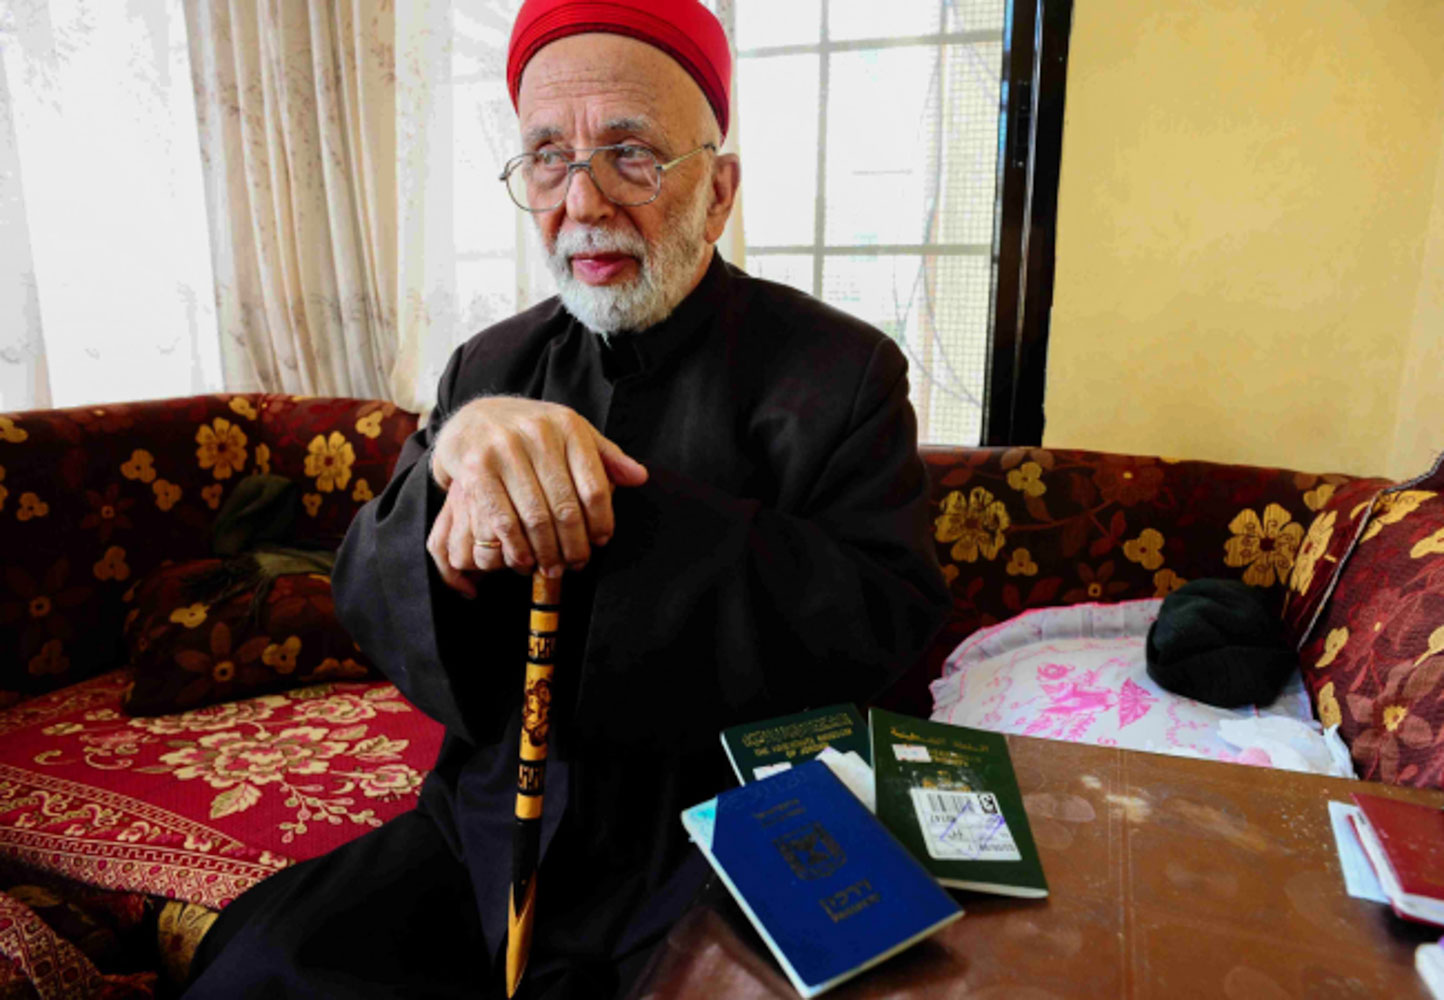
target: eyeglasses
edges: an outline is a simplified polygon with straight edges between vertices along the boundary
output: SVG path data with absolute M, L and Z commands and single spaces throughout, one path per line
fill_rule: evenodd
M 560 206 L 565 200 L 572 174 L 580 169 L 586 171 L 600 192 L 617 206 L 634 207 L 650 203 L 659 197 L 663 174 L 703 150 L 717 151 L 713 143 L 705 143 L 665 163 L 660 163 L 651 149 L 640 145 L 620 144 L 577 150 L 554 148 L 518 155 L 507 162 L 501 177 L 511 198 L 520 209 L 535 213 L 548 212 Z M 573 158 L 580 153 L 590 154 L 581 159 Z

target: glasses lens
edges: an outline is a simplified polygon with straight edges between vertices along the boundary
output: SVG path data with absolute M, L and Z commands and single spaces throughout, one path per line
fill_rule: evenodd
M 652 202 L 659 193 L 661 178 L 658 161 L 650 150 L 639 146 L 623 146 L 597 149 L 590 158 L 590 173 L 602 194 L 616 204 L 634 206 Z M 505 175 L 509 195 L 518 206 L 536 212 L 550 211 L 560 205 L 566 197 L 567 182 L 574 160 L 568 153 L 547 150 L 515 157 Z
M 660 182 L 657 160 L 652 152 L 644 147 L 625 145 L 598 150 L 593 159 L 593 174 L 603 194 L 616 203 L 622 205 L 639 205 L 653 200 L 658 194 Z
M 565 155 L 553 151 L 519 156 L 512 163 L 512 168 L 507 175 L 508 192 L 517 205 L 536 211 L 552 209 L 563 200 L 569 161 Z

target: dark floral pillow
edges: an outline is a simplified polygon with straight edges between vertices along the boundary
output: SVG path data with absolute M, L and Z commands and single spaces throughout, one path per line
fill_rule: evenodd
M 317 574 L 290 574 L 277 577 L 262 602 L 253 608 L 254 591 L 249 588 L 211 605 L 194 598 L 194 582 L 222 566 L 218 558 L 163 565 L 147 576 L 127 596 L 133 605 L 126 618 L 125 639 L 134 673 L 133 685 L 122 705 L 136 715 L 167 714 L 325 680 L 348 680 L 376 675 L 369 662 L 335 618 L 329 577 Z
M 1338 575 L 1343 558 L 1359 534 L 1371 502 L 1393 483 L 1372 479 L 1352 481 L 1337 488 L 1325 483 L 1318 488 L 1323 501 L 1300 545 L 1287 581 L 1283 610 L 1284 628 L 1296 647 L 1305 641 Z
M 1333 531 L 1347 536 L 1336 572 L 1315 569 L 1313 588 L 1323 576 L 1338 576 L 1300 650 L 1301 664 L 1321 722 L 1339 725 L 1361 778 L 1421 787 L 1444 787 L 1444 470 L 1437 468 L 1429 475 L 1383 492 L 1375 500 L 1351 498 L 1340 506 Z M 1341 543 L 1320 537 L 1318 551 L 1333 552 Z

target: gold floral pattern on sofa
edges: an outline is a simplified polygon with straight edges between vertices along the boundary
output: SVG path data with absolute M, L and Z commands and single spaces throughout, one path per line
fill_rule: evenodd
M 1255 586 L 1279 589 L 1296 560 L 1312 510 L 1308 498 L 1348 481 L 1350 477 L 1302 475 L 1285 470 L 1045 449 L 924 449 L 932 477 L 938 555 L 950 580 L 964 627 L 987 625 L 1029 607 L 1053 603 L 1060 591 L 1064 602 L 1161 596 L 1181 581 L 1206 575 L 1241 579 Z
M 1301 553 L 1317 558 L 1304 538 L 1315 508 L 1354 479 L 1348 476 L 1303 474 L 1289 470 L 1042 448 L 923 448 L 930 475 L 933 528 L 937 554 L 953 596 L 953 614 L 922 667 L 914 670 L 888 697 L 889 704 L 926 715 L 931 708 L 926 682 L 937 675 L 945 655 L 969 633 L 1027 610 L 1061 603 L 1104 602 L 1166 596 L 1189 580 L 1207 577 L 1239 579 L 1282 596 L 1286 581 Z M 1383 481 L 1368 481 L 1363 488 L 1377 490 Z
M 121 597 L 130 607 L 123 625 L 135 679 L 123 702 L 132 714 L 155 715 L 189 710 L 204 705 L 322 681 L 353 680 L 372 676 L 370 663 L 335 617 L 329 576 L 313 573 L 288 573 L 274 578 L 263 597 L 252 584 L 208 603 L 192 599 L 191 586 L 222 569 L 222 559 L 163 564 Z
M 338 545 L 353 514 L 388 479 L 402 441 L 416 428 L 415 417 L 386 402 L 224 394 L 181 399 L 7 414 L 0 417 L 0 546 L 5 556 L 0 572 L 0 705 L 60 687 L 125 662 L 121 627 L 129 609 L 121 595 L 166 559 L 181 561 L 209 557 L 210 525 L 227 495 L 249 472 L 264 470 L 293 479 L 306 493 L 299 529 L 306 543 L 324 548 Z
M 1342 489 L 1328 500 L 1311 525 L 1305 545 L 1311 561 L 1297 565 L 1290 583 L 1284 619 L 1300 646 L 1305 682 L 1312 693 L 1320 720 L 1338 724 L 1361 778 L 1422 787 L 1444 787 L 1444 544 L 1444 469 L 1388 492 L 1358 487 Z

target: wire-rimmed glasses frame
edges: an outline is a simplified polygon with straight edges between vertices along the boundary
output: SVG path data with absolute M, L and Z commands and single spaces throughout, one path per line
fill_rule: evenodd
M 658 163 L 656 153 L 647 147 L 632 143 L 625 143 L 578 149 L 560 149 L 520 154 L 508 160 L 500 177 L 511 199 L 522 210 L 536 214 L 552 211 L 565 202 L 573 174 L 580 170 L 585 170 L 600 193 L 616 206 L 637 207 L 654 202 L 660 195 L 662 180 L 667 172 L 704 150 L 717 151 L 715 143 L 706 142 L 664 163 Z M 651 159 L 651 164 L 637 163 L 635 168 L 650 181 L 650 195 L 637 201 L 614 194 L 610 183 L 599 179 L 593 167 L 593 160 L 599 154 L 614 154 L 618 159 L 625 153 L 635 158 Z M 525 168 L 546 156 L 560 156 L 566 158 L 565 173 L 556 180 L 556 201 L 539 206 L 532 206 Z M 516 192 L 514 176 L 518 174 L 524 187 L 522 197 Z M 619 181 L 625 182 L 620 170 L 613 165 Z M 635 185 L 645 190 L 646 186 L 634 180 Z M 588 154 L 582 159 L 574 158 L 581 153 Z

